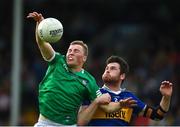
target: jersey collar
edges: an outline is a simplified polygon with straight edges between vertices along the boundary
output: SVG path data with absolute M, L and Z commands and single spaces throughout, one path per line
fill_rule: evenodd
M 102 88 L 105 89 L 110 92 L 116 94 L 116 95 L 121 93 L 121 92 L 125 91 L 125 88 L 122 89 L 121 87 L 118 91 L 114 91 L 109 88 L 109 87 L 104 84 Z

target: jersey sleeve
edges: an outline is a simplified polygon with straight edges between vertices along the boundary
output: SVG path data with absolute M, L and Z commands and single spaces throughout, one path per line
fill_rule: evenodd
M 134 114 L 138 115 L 144 108 L 146 104 L 137 97 L 135 95 L 131 94 L 132 98 L 137 101 L 137 106 L 133 107 L 134 111 L 133 109 Z
M 50 62 L 55 58 L 56 52 L 54 50 L 53 55 L 50 59 L 46 59 L 43 55 L 44 60 L 48 62 Z
M 99 88 L 99 87 L 96 82 L 94 78 L 94 81 L 93 82 L 90 86 L 89 91 L 89 99 L 92 101 L 97 97 L 101 95 L 102 94 Z
M 85 100 L 84 101 L 85 103 L 83 104 L 87 104 L 87 102 L 89 102 L 93 101 L 96 97 L 101 96 L 101 94 L 102 94 L 98 85 L 97 84 L 95 79 L 93 78 L 91 78 L 90 85 L 89 83 L 87 87 L 88 91 L 88 98 Z
M 63 59 L 64 59 L 64 56 L 61 54 L 57 52 L 55 52 L 53 57 L 49 60 L 47 61 L 49 66 L 50 65 L 51 65 L 55 63 L 60 59 L 58 58 Z
M 92 90 L 90 90 L 91 95 L 90 93 L 89 98 L 87 98 L 84 100 L 83 101 L 82 105 L 85 106 L 86 105 L 90 105 L 91 104 L 91 100 L 92 101 L 97 97 L 101 96 L 103 93 L 99 87 L 96 83 L 96 80 L 95 83 L 93 87 L 92 86 Z M 89 89 L 90 89 L 90 88 L 89 87 Z M 93 91 L 93 89 L 94 89 L 94 90 Z

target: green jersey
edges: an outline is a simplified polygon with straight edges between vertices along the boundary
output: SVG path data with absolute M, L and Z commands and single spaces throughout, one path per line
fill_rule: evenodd
M 58 53 L 56 53 L 54 59 L 50 62 L 48 64 L 48 69 L 44 78 L 40 84 L 39 87 L 39 105 L 40 113 L 48 119 L 61 124 L 65 125 L 69 125 L 76 124 L 77 120 L 77 116 L 79 108 L 84 100 L 88 99 L 93 100 L 96 98 L 98 93 L 99 93 L 99 89 L 93 76 L 88 73 L 87 71 L 83 70 L 79 72 L 73 72 L 69 69 L 64 56 Z

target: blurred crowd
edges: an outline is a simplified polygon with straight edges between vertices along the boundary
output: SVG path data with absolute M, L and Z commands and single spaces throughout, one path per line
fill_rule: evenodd
M 159 90 L 160 83 L 164 80 L 170 80 L 174 85 L 173 93 L 170 110 L 165 118 L 161 121 L 156 122 L 148 119 L 139 117 L 132 120 L 132 125 L 180 125 L 180 102 L 178 98 L 180 87 L 180 48 L 179 44 L 180 38 L 179 7 L 180 3 L 178 0 L 173 1 L 145 0 L 116 0 L 112 1 L 98 0 L 89 0 L 85 1 L 75 0 L 24 0 L 23 3 L 24 8 L 23 15 L 22 55 L 21 80 L 21 100 L 19 121 L 19 125 L 32 125 L 38 120 L 38 85 L 45 73 L 47 67 L 47 63 L 43 61 L 35 41 L 34 31 L 35 23 L 31 20 L 26 19 L 26 17 L 29 12 L 36 11 L 41 12 L 45 17 L 53 17 L 59 19 L 62 23 L 64 27 L 64 34 L 60 42 L 52 45 L 56 51 L 65 54 L 70 42 L 74 40 L 82 40 L 89 45 L 89 57 L 85 69 L 95 76 L 99 86 L 103 85 L 101 78 L 101 76 L 104 70 L 106 57 L 107 58 L 112 55 L 118 55 L 127 60 L 130 66 L 130 71 L 126 80 L 123 85 L 123 87 L 131 91 L 143 101 L 153 106 L 157 106 L 159 104 L 161 97 Z M 1 17 L 7 17 L 0 19 L 0 75 L 0 125 L 9 125 L 11 101 L 11 95 L 12 49 L 12 39 L 13 17 L 12 13 L 13 3 L 7 1 L 3 1 L 0 5 L 0 13 Z

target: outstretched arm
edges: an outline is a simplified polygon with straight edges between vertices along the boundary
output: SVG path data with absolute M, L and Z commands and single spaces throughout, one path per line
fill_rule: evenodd
M 41 54 L 44 59 L 48 61 L 49 60 L 50 60 L 54 57 L 55 53 L 54 49 L 52 47 L 49 43 L 45 42 L 42 41 L 39 37 L 37 33 L 37 28 L 39 24 L 44 18 L 41 13 L 33 12 L 31 13 L 29 13 L 27 17 L 27 18 L 31 18 L 35 20 L 33 21 L 36 21 L 36 26 L 35 33 L 36 41 L 40 50 Z
M 167 111 L 169 110 L 170 104 L 172 93 L 173 89 L 172 91 L 172 86 L 173 86 L 171 82 L 167 81 L 163 81 L 161 84 L 160 89 L 161 95 L 162 93 L 162 98 L 160 104 L 157 108 L 149 107 L 151 106 L 146 106 L 146 107 L 143 114 L 146 117 L 148 117 L 154 120 L 159 120 L 163 119 Z
M 163 81 L 161 84 L 160 89 L 161 95 L 162 93 L 162 98 L 160 103 L 160 107 L 161 106 L 163 110 L 167 112 L 169 110 L 171 98 L 173 89 L 172 90 L 172 86 L 173 86 L 171 82 L 167 81 Z

